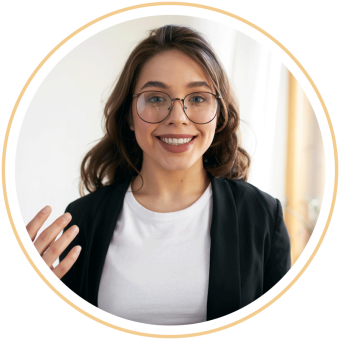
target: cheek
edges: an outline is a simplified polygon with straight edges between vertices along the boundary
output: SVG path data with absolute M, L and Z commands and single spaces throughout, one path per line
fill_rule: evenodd
M 214 137 L 216 128 L 216 122 L 215 120 L 210 123 L 206 124 L 202 129 L 201 131 L 204 138 L 207 143 L 211 144 L 212 141 Z
M 152 133 L 154 129 L 153 125 L 145 122 L 140 119 L 137 116 L 138 121 L 135 120 L 135 125 L 134 123 L 135 130 L 135 134 L 137 142 L 143 151 L 146 151 L 151 146 L 153 142 L 153 138 Z

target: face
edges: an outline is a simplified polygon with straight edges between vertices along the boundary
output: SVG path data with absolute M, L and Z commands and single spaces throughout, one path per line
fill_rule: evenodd
M 143 167 L 147 163 L 153 167 L 165 169 L 170 171 L 185 170 L 195 166 L 203 167 L 202 156 L 212 143 L 214 137 L 216 126 L 217 116 L 207 124 L 196 124 L 189 120 L 185 114 L 182 102 L 178 100 L 172 101 L 172 108 L 169 116 L 161 122 L 156 124 L 151 124 L 144 121 L 138 116 L 136 106 L 137 98 L 134 98 L 132 104 L 132 123 L 129 129 L 134 130 L 137 142 L 143 151 Z M 161 91 L 168 94 L 172 98 L 183 98 L 187 95 L 194 92 L 210 92 L 216 94 L 209 77 L 201 67 L 188 56 L 176 50 L 172 50 L 157 55 L 151 59 L 144 65 L 142 69 L 133 94 L 135 94 L 145 91 Z M 189 143 L 177 146 L 167 144 L 175 138 L 193 138 Z M 161 140 L 167 138 L 167 143 Z

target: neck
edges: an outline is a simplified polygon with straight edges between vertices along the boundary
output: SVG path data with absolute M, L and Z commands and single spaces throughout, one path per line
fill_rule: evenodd
M 131 187 L 135 195 L 142 196 L 156 197 L 164 201 L 171 201 L 181 199 L 184 197 L 195 195 L 202 195 L 210 183 L 209 176 L 204 168 L 202 159 L 201 159 L 188 169 L 182 170 L 169 170 L 155 166 L 149 162 L 144 162 L 140 172 L 141 176 L 136 176 L 132 181 Z M 142 182 L 141 175 L 143 179 Z

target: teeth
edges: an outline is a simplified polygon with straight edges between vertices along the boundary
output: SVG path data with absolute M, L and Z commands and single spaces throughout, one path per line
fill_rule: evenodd
M 168 144 L 173 145 L 181 145 L 189 142 L 194 138 L 182 138 L 176 139 L 178 138 L 161 138 L 162 141 Z

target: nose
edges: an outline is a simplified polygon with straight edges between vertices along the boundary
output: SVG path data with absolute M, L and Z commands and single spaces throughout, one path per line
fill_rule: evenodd
M 165 121 L 168 124 L 173 124 L 177 125 L 184 124 L 188 124 L 189 120 L 186 115 L 184 109 L 184 104 L 182 100 L 178 98 L 174 98 L 173 100 L 172 98 L 172 105 L 171 109 L 170 114 Z

